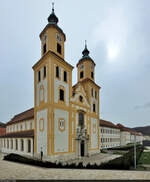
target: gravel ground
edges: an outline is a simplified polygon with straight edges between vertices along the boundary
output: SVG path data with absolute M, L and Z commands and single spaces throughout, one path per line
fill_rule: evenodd
M 146 171 L 127 171 L 107 170 L 84 170 L 78 169 L 50 169 L 32 166 L 17 163 L 5 161 L 2 160 L 3 156 L 4 155 L 0 154 L 0 179 L 23 179 L 25 180 L 30 179 L 34 180 L 35 179 L 92 179 L 102 180 L 105 179 L 131 179 L 150 179 L 150 172 Z

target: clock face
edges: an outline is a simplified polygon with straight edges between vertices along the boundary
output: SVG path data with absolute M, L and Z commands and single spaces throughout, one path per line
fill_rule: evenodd
M 62 41 L 62 40 L 61 36 L 57 33 L 56 34 L 56 40 L 61 43 Z
M 82 63 L 80 66 L 80 69 L 83 69 L 84 67 L 84 65 Z

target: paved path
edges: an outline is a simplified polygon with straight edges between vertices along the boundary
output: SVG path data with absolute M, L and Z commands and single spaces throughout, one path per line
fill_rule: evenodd
M 89 157 L 84 157 L 80 159 L 75 159 L 67 161 L 67 163 L 72 164 L 70 163 L 74 163 L 79 164 L 77 163 L 82 162 L 84 166 L 85 166 L 90 163 L 91 164 L 95 164 L 95 163 L 99 165 L 100 164 L 106 162 L 107 162 L 116 158 L 120 157 L 122 155 L 116 155 L 105 153 L 99 153 L 101 154 L 96 154 Z
M 145 171 L 145 172 L 139 171 L 141 172 L 135 171 L 130 171 L 102 170 L 86 170 L 66 169 L 50 169 L 32 166 L 16 163 L 5 161 L 2 160 L 2 155 L 0 155 L 0 179 L 26 179 L 24 180 L 31 179 L 79 179 L 127 179 L 149 179 L 150 181 L 150 172 Z

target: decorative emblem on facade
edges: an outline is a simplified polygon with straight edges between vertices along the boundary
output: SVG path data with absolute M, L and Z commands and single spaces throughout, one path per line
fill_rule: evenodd
M 96 131 L 96 124 L 93 124 L 93 132 L 95 135 Z
M 65 120 L 62 118 L 61 117 L 58 121 L 58 127 L 59 131 L 63 132 L 64 130 L 65 132 Z

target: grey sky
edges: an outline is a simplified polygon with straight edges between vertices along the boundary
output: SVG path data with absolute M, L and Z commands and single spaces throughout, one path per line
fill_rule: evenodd
M 59 25 L 66 34 L 67 40 L 65 50 L 65 59 L 75 67 L 81 56 L 82 51 L 84 47 L 84 41 L 88 40 L 88 47 L 90 51 L 90 55 L 94 60 L 96 64 L 96 83 L 101 86 L 100 110 L 101 118 L 125 125 L 131 127 L 137 126 L 150 125 L 150 35 L 150 27 L 149 23 L 150 17 L 150 13 L 149 9 L 150 5 L 150 0 L 95 0 L 91 1 L 83 0 L 62 0 L 55 0 L 55 12 L 59 19 Z M 0 71 L 0 121 L 5 122 L 9 121 L 14 115 L 34 106 L 33 74 L 32 67 L 40 58 L 40 42 L 39 35 L 42 30 L 47 24 L 47 18 L 51 12 L 51 0 L 5 0 L 1 0 L 0 11 L 0 56 L 1 60 Z M 73 72 L 73 84 L 76 84 L 76 67 Z

